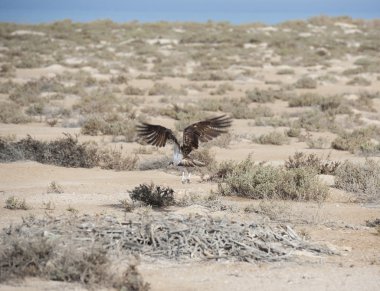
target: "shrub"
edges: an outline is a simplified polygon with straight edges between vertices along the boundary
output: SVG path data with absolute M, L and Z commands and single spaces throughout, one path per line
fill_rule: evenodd
M 108 150 L 102 149 L 104 150 L 99 150 L 98 153 L 99 164 L 102 169 L 112 169 L 118 171 L 127 171 L 136 169 L 138 161 L 138 159 L 137 155 L 129 156 L 123 156 L 121 152 L 116 150 Z
M 328 187 L 319 181 L 315 171 L 310 168 L 293 168 L 288 170 L 268 165 L 256 164 L 249 158 L 244 161 L 239 163 L 229 163 L 230 169 L 225 173 L 225 177 L 218 184 L 218 190 L 221 195 L 233 195 L 246 197 L 254 199 L 262 199 L 271 198 L 297 200 L 321 200 L 325 199 L 328 193 Z
M 358 86 L 369 86 L 371 85 L 371 81 L 370 81 L 365 78 L 360 76 L 357 76 L 355 77 L 349 81 L 348 80 L 347 85 Z
M 261 144 L 267 144 L 280 145 L 289 143 L 289 137 L 285 135 L 282 133 L 275 131 L 273 131 L 273 132 L 259 136 L 255 141 Z
M 74 137 L 69 134 L 65 134 L 65 138 L 60 139 L 47 142 L 35 140 L 31 136 L 17 141 L 13 141 L 0 137 L 0 162 L 7 162 L 21 160 L 33 160 L 41 163 L 67 167 L 80 167 L 89 168 L 99 166 L 105 169 L 126 170 L 136 169 L 138 159 L 137 156 L 123 156 L 120 151 L 99 148 L 95 143 L 79 143 L 77 137 Z
M 290 137 L 299 137 L 301 133 L 301 129 L 298 127 L 293 127 L 289 128 L 286 132 L 287 136 Z
M 261 103 L 272 102 L 275 100 L 275 91 L 269 90 L 265 90 L 253 89 L 255 90 L 247 91 L 246 92 L 246 96 L 250 101 L 255 102 Z
M 352 162 L 346 161 L 340 166 L 336 172 L 335 182 L 335 186 L 340 189 L 351 192 L 356 193 L 358 200 L 371 202 L 374 201 L 379 201 L 380 197 L 380 163 L 370 159 L 367 159 L 364 164 L 356 164 Z
M 328 194 L 328 186 L 320 182 L 317 176 L 317 172 L 307 167 L 302 167 L 300 168 L 294 168 L 283 172 L 281 188 L 279 190 L 279 196 L 283 199 L 297 200 L 306 201 L 312 200 L 317 201 L 321 201 L 325 200 Z
M 295 87 L 297 88 L 308 89 L 315 89 L 317 86 L 317 81 L 310 77 L 302 77 L 295 83 Z
M 320 104 L 323 97 L 315 93 L 306 93 L 298 96 L 294 97 L 289 100 L 289 106 L 292 107 L 300 107 L 311 106 L 315 106 Z
M 49 186 L 47 190 L 47 193 L 56 193 L 60 194 L 64 192 L 64 191 L 63 187 L 56 182 L 54 181 L 52 181 Z
M 145 94 L 145 91 L 137 87 L 131 86 L 127 86 L 124 90 L 124 94 L 129 95 L 136 95 L 140 96 Z
M 1 235 L 0 240 L 0 283 L 8 281 L 32 276 L 35 277 L 41 277 L 50 280 L 72 282 L 79 282 L 86 285 L 90 285 L 91 289 L 101 286 L 114 287 L 120 290 L 138 290 L 145 291 L 149 289 L 149 285 L 143 282 L 141 275 L 137 272 L 136 263 L 131 262 L 121 278 L 110 271 L 112 264 L 111 257 L 106 249 L 97 243 L 87 247 L 79 247 L 69 239 L 65 240 L 65 244 L 60 244 L 58 240 L 47 237 L 42 234 L 42 230 L 26 233 L 20 229 L 27 227 L 23 225 L 18 227 L 18 229 L 9 228 L 9 232 Z
M 26 203 L 25 199 L 21 199 L 14 196 L 10 196 L 12 197 L 7 198 L 5 202 L 5 208 L 13 210 L 26 210 L 30 209 L 30 206 Z
M 25 115 L 22 111 L 19 105 L 14 104 L 16 103 L 6 102 L 0 102 L 0 122 L 3 123 L 13 123 L 17 124 L 22 123 L 26 123 L 30 121 L 30 118 Z
M 368 127 L 366 128 L 356 129 L 350 133 L 351 132 L 343 132 L 336 138 L 332 141 L 331 147 L 335 149 L 340 150 L 349 151 L 353 153 L 361 147 L 371 143 L 371 140 L 372 136 L 376 130 L 376 128 L 372 127 Z
M 149 185 L 145 184 L 141 184 L 130 191 L 128 191 L 131 199 L 134 201 L 140 201 L 147 205 L 155 207 L 163 207 L 167 206 L 174 205 L 175 201 L 174 200 L 174 191 L 171 187 L 156 186 L 152 183 Z
M 281 174 L 280 170 L 272 166 L 256 164 L 249 158 L 241 162 L 224 164 L 230 168 L 224 168 L 226 173 L 222 175 L 225 176 L 218 185 L 218 190 L 221 195 L 233 195 L 257 199 L 273 198 L 277 196 L 278 182 L 280 180 Z
M 293 156 L 289 156 L 287 161 L 285 161 L 285 168 L 287 169 L 310 168 L 314 170 L 319 174 L 334 174 L 336 170 L 339 166 L 341 162 L 324 161 L 314 153 L 307 155 L 301 152 L 296 152 Z

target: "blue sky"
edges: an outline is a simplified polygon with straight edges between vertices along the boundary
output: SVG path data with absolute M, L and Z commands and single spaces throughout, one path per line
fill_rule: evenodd
M 68 18 L 77 21 L 85 22 L 100 19 L 111 19 L 118 22 L 124 22 L 134 20 L 145 22 L 164 20 L 165 21 L 205 21 L 210 20 L 221 21 L 225 20 L 234 23 L 258 22 L 275 23 L 291 19 L 303 19 L 317 15 L 329 15 L 334 16 L 347 15 L 356 18 L 380 18 L 380 0 L 250 0 L 139 0 L 62 0 L 0 0 L 0 21 L 5 22 L 32 23 L 50 22 Z

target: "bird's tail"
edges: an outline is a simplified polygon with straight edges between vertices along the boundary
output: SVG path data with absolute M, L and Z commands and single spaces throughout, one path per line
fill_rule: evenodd
M 184 158 L 179 164 L 179 166 L 192 167 L 196 166 L 201 167 L 205 166 L 206 164 L 200 161 L 189 158 Z
M 202 167 L 206 165 L 206 164 L 200 161 L 196 160 L 193 159 L 192 161 L 194 165 L 195 166 Z

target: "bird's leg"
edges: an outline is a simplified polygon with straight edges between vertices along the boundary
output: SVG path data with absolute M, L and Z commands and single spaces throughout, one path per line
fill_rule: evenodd
M 182 178 L 181 181 L 183 185 L 186 181 L 184 169 L 183 168 L 182 174 Z
M 190 183 L 191 172 L 188 170 L 187 169 L 188 174 L 187 177 L 186 181 L 187 179 L 187 183 Z

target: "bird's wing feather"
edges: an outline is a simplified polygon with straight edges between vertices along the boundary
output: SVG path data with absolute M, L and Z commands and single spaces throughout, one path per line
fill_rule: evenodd
M 179 145 L 178 141 L 171 130 L 165 127 L 158 125 L 154 125 L 146 123 L 143 123 L 137 126 L 137 135 L 143 139 L 149 144 L 159 147 L 163 147 L 165 146 L 167 141 L 169 140 L 174 142 L 178 147 Z
M 231 126 L 231 122 L 232 122 L 231 118 L 225 115 L 224 115 L 204 120 L 193 124 L 185 128 L 183 134 L 183 153 L 185 157 L 194 149 L 197 149 L 199 146 L 199 141 L 203 142 L 207 142 L 220 135 L 227 132 L 227 128 Z

